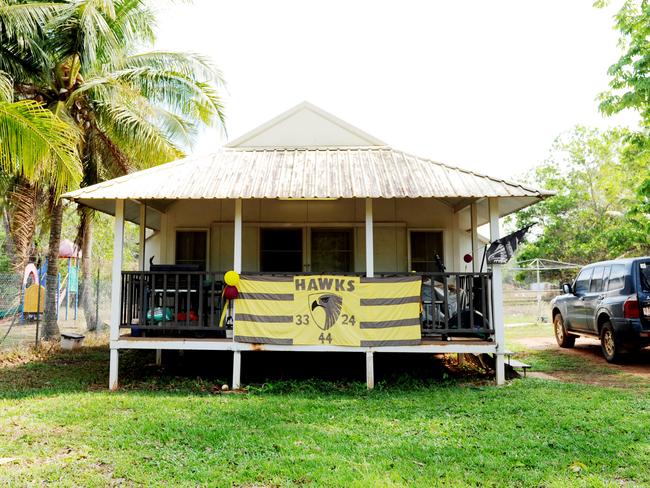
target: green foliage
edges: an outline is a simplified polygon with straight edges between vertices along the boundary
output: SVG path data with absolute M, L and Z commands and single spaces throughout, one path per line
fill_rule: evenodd
M 649 217 L 643 210 L 645 204 L 641 194 L 648 189 L 646 178 L 650 164 L 649 154 L 634 143 L 634 135 L 623 128 L 602 132 L 577 126 L 572 132 L 560 136 L 555 142 L 548 160 L 536 168 L 529 177 L 530 182 L 545 189 L 556 191 L 557 195 L 520 212 L 516 216 L 517 227 L 534 222 L 541 224 L 537 229 L 538 234 L 523 246 L 518 256 L 518 260 L 529 260 L 537 257 L 581 264 L 624 256 L 649 254 L 650 250 Z
M 610 84 L 610 91 L 601 94 L 600 110 L 606 114 L 612 114 L 628 109 L 638 112 L 646 129 L 650 127 L 650 3 L 646 0 L 625 0 L 619 11 L 615 14 L 615 27 L 620 33 L 619 45 L 623 51 L 621 58 L 609 68 L 608 73 L 611 77 Z M 598 1 L 595 6 L 603 7 L 608 2 Z

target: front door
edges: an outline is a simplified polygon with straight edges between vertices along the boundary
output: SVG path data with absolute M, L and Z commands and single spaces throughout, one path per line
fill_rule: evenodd
M 295 273 L 303 271 L 303 232 L 302 228 L 296 229 L 262 228 L 260 231 L 260 271 L 265 272 Z

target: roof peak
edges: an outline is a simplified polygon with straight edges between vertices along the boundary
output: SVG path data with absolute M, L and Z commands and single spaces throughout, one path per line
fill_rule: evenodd
M 326 147 L 387 146 L 384 142 L 315 105 L 307 101 L 304 101 L 237 138 L 225 144 L 224 148 L 253 148 L 264 147 L 268 148 L 289 147 L 297 148 L 314 147 Z

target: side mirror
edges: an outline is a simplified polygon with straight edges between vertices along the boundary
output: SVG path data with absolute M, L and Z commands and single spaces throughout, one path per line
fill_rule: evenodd
M 567 283 L 563 283 L 561 287 L 564 294 L 571 294 L 573 293 L 572 289 L 571 284 Z

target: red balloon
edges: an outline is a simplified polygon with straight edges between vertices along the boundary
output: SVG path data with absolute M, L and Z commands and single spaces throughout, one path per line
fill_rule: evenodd
M 231 300 L 232 299 L 236 299 L 238 296 L 238 289 L 234 286 L 226 286 L 224 289 L 224 298 Z
M 463 258 L 465 263 L 469 263 L 472 262 L 473 259 L 472 255 L 469 254 L 465 254 Z

